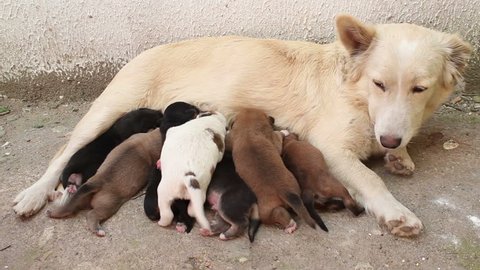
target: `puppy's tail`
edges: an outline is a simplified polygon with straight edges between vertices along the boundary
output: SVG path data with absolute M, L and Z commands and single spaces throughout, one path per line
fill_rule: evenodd
M 153 221 L 157 221 L 160 219 L 160 215 L 158 205 L 158 198 L 157 189 L 159 185 L 161 178 L 161 171 L 154 167 L 152 167 L 150 172 L 148 176 L 148 185 L 146 189 L 144 201 L 144 211 L 146 215 L 149 219 Z
M 261 224 L 261 223 L 259 215 L 258 205 L 256 202 L 252 207 L 250 217 L 248 232 L 248 236 L 251 243 L 255 242 L 254 241 L 255 236 Z
M 66 204 L 59 206 L 51 210 L 47 210 L 47 215 L 52 218 L 59 218 L 68 216 L 88 207 L 94 194 L 98 192 L 101 188 L 101 184 L 96 181 L 94 177 L 91 180 L 82 185 Z
M 283 198 L 284 202 L 292 208 L 296 214 L 302 218 L 309 226 L 315 229 L 317 229 L 317 227 L 322 226 L 326 227 L 324 223 L 322 222 L 320 218 L 321 224 L 317 223 L 310 215 L 308 211 L 302 201 L 302 200 L 299 195 L 296 194 L 292 192 L 285 192 Z
M 313 194 L 311 191 L 306 190 L 302 192 L 302 200 L 307 210 L 310 215 L 320 227 L 320 228 L 326 232 L 328 232 L 328 228 L 326 226 L 318 213 L 315 208 L 314 205 L 315 202 Z

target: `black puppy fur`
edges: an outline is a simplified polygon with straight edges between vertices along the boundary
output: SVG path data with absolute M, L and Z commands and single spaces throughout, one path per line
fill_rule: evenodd
M 159 129 L 165 141 L 167 130 L 172 127 L 181 125 L 195 118 L 200 112 L 199 108 L 184 102 L 174 102 L 165 109 L 163 119 Z M 158 170 L 158 175 L 149 179 L 149 182 L 146 190 L 144 202 L 144 210 L 147 217 L 151 220 L 156 221 L 160 219 L 158 204 L 158 200 L 157 189 L 161 179 L 161 174 Z M 175 207 L 179 212 L 179 217 L 177 217 L 177 222 L 184 222 L 187 227 L 187 231 L 190 231 L 193 224 L 189 227 L 189 223 L 186 217 L 181 219 L 180 216 L 189 216 L 183 212 L 183 206 L 180 204 L 185 204 L 185 202 L 177 202 L 180 200 L 176 200 L 171 207 L 173 211 Z M 176 216 L 175 210 L 174 212 L 174 216 Z
M 207 193 L 207 198 L 213 209 L 217 211 L 212 229 L 213 234 L 221 234 L 221 240 L 227 240 L 239 236 L 248 228 L 248 234 L 250 242 L 254 241 L 255 235 L 260 225 L 260 220 L 258 214 L 257 198 L 253 192 L 236 172 L 231 152 L 225 152 L 223 159 L 217 166 L 211 180 Z
M 138 133 L 144 133 L 161 125 L 163 114 L 159 111 L 145 108 L 141 108 L 136 110 L 129 112 L 117 120 L 107 131 L 91 142 L 76 152 L 71 158 L 62 172 L 60 179 L 64 188 L 74 184 L 75 189 L 85 182 L 94 175 L 109 153 L 118 145 L 132 135 Z

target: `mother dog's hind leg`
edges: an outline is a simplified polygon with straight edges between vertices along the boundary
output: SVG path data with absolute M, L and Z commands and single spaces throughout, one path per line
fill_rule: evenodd
M 104 98 L 98 98 L 86 114 L 80 121 L 73 130 L 72 135 L 66 147 L 53 158 L 46 171 L 40 179 L 29 187 L 21 192 L 15 197 L 13 209 L 17 215 L 29 216 L 34 214 L 40 210 L 46 202 L 49 195 L 53 193 L 55 188 L 59 182 L 59 177 L 66 164 L 74 153 L 97 137 L 108 128 L 124 113 L 134 108 L 135 101 L 127 103 L 118 102 L 113 96 L 112 99 Z
M 392 234 L 405 237 L 418 235 L 423 227 L 422 222 L 407 208 L 397 201 L 389 191 L 380 177 L 362 163 L 353 153 L 343 150 L 321 149 L 330 167 L 332 172 L 348 189 L 350 193 L 357 201 L 363 205 L 368 213 L 375 216 L 380 226 L 387 229 Z

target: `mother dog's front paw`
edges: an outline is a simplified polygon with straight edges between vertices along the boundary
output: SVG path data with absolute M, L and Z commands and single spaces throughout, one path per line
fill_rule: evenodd
M 368 208 L 368 212 L 369 212 L 376 216 L 379 226 L 394 235 L 404 237 L 413 237 L 419 235 L 423 228 L 423 223 L 417 218 L 415 214 L 396 200 L 393 196 L 390 195 L 383 198 L 375 198 Z
M 413 162 L 410 158 L 405 158 L 398 156 L 395 155 L 391 153 L 387 153 L 385 156 L 385 167 L 389 172 L 394 174 L 408 176 L 412 175 L 415 168 L 415 164 Z
M 35 185 L 35 184 L 24 190 L 17 195 L 13 201 L 14 205 L 13 209 L 17 215 L 24 216 L 28 217 L 38 212 L 45 204 L 50 194 L 54 193 L 54 190 L 49 190 L 49 188 L 43 185 Z

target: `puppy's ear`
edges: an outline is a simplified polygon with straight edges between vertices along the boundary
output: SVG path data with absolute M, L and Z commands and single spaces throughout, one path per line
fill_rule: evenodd
M 268 118 L 270 122 L 271 125 L 274 126 L 275 120 L 272 116 L 268 116 Z
M 231 130 L 232 129 L 235 122 L 234 120 L 230 120 L 230 122 L 227 128 L 227 130 Z
M 444 73 L 444 81 L 446 85 L 454 85 L 460 80 L 461 80 L 469 59 L 473 50 L 471 45 L 460 38 L 456 35 L 448 35 L 446 40 L 443 42 L 445 53 L 445 59 L 446 61 Z
M 194 108 L 190 108 L 185 111 L 185 114 L 188 115 L 192 115 L 194 119 L 195 117 L 196 119 L 196 116 L 201 112 L 198 109 L 193 107 Z
M 340 40 L 351 56 L 359 55 L 368 49 L 372 41 L 375 36 L 375 29 L 371 26 L 364 24 L 355 18 L 349 15 L 345 14 L 340 14 L 336 16 L 336 25 L 338 36 Z

